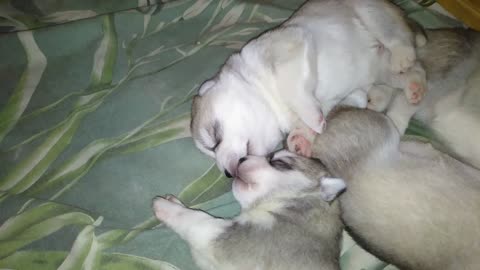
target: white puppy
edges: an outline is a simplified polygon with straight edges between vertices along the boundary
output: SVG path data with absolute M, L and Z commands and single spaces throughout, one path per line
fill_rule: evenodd
M 326 124 L 324 118 L 335 105 L 342 102 L 364 108 L 367 104 L 366 93 L 372 84 L 386 78 L 395 87 L 404 88 L 411 103 L 419 102 L 425 90 L 423 73 L 414 73 L 406 79 L 398 80 L 385 75 L 385 69 L 394 78 L 400 71 L 406 71 L 414 65 L 416 59 L 413 35 L 398 9 L 385 0 L 318 0 L 308 2 L 281 26 L 249 42 L 240 52 L 231 56 L 216 76 L 203 84 L 193 102 L 191 131 L 196 146 L 204 153 L 216 159 L 218 167 L 228 176 L 235 176 L 239 159 L 247 155 L 265 155 L 273 150 L 287 133 L 295 129 L 298 118 L 315 132 L 321 133 Z
M 289 270 L 293 269 L 306 270 L 339 270 L 340 241 L 342 230 L 339 207 L 337 202 L 326 203 L 332 201 L 345 187 L 343 180 L 328 177 L 326 169 L 321 172 L 322 164 L 315 160 L 298 157 L 284 150 L 267 159 L 263 157 L 253 157 L 243 158 L 233 185 L 234 195 L 241 205 L 242 211 L 240 215 L 230 220 L 213 217 L 202 211 L 187 208 L 173 196 L 157 197 L 153 204 L 156 217 L 180 235 L 190 246 L 193 257 L 201 269 L 210 270 Z
M 480 169 L 480 145 L 477 141 L 480 137 L 480 70 L 479 66 L 480 60 L 480 34 L 471 30 L 459 29 L 440 29 L 436 30 L 427 30 L 428 44 L 417 50 L 418 57 L 427 73 L 429 90 L 422 102 L 416 107 L 412 107 L 415 113 L 413 117 L 421 122 L 431 129 L 449 153 L 462 160 Z M 368 108 L 378 111 L 383 111 L 389 106 L 394 90 L 386 86 L 373 87 L 368 94 L 369 98 Z
M 480 171 L 462 163 L 435 149 L 431 145 L 417 141 L 399 141 L 410 115 L 407 104 L 403 95 L 397 95 L 392 106 L 388 112 L 389 118 L 383 114 L 365 109 L 345 108 L 336 110 L 330 114 L 329 125 L 324 133 L 316 137 L 313 147 L 313 157 L 318 158 L 334 176 L 344 178 L 347 184 L 347 190 L 339 198 L 342 214 L 342 219 L 347 230 L 361 246 L 384 261 L 394 264 L 401 269 L 441 270 L 477 270 L 480 265 Z M 318 172 L 326 170 L 322 166 Z

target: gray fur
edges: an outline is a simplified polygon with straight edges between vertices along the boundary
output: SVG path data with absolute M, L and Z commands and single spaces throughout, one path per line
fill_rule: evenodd
M 340 244 L 342 224 L 339 218 L 340 213 L 337 201 L 329 205 L 319 199 L 318 192 L 299 199 L 292 199 L 282 202 L 286 207 L 279 212 L 271 213 L 275 219 L 273 227 L 268 230 L 250 223 L 242 224 L 236 222 L 215 240 L 213 255 L 223 264 L 242 266 L 235 269 L 270 269 L 274 270 L 309 269 L 340 269 L 338 260 L 340 252 Z
M 428 40 L 426 45 L 417 49 L 418 59 L 425 69 L 428 81 L 428 90 L 426 95 L 418 106 L 411 108 L 413 117 L 420 121 L 432 130 L 450 154 L 461 160 L 480 169 L 480 147 L 471 139 L 479 136 L 480 128 L 480 112 L 477 108 L 480 104 L 480 86 L 475 81 L 480 75 L 480 34 L 475 31 L 457 28 L 458 29 L 447 29 L 425 30 Z M 379 111 L 383 111 L 388 107 L 393 91 L 386 91 L 385 86 L 369 91 L 369 108 Z
M 439 29 L 435 30 L 429 30 L 425 31 L 428 41 L 426 45 L 417 49 L 417 57 L 424 67 L 430 78 L 445 78 L 453 68 L 463 63 L 467 64 L 467 62 L 473 58 L 477 57 L 477 53 L 474 49 L 474 43 L 477 42 L 476 37 L 478 34 L 471 30 L 463 29 Z
M 368 110 L 345 108 L 338 108 L 330 117 L 326 131 L 316 138 L 312 155 L 319 160 L 337 177 L 341 177 L 347 181 L 347 190 L 340 198 L 342 218 L 347 229 L 356 241 L 369 251 L 383 260 L 404 269 L 439 270 L 478 269 L 480 262 L 480 213 L 480 171 L 466 165 L 436 150 L 429 145 L 418 141 L 408 141 L 400 142 L 400 136 L 395 126 L 386 115 Z M 325 169 L 319 168 L 319 173 Z
M 242 211 L 238 216 L 231 219 L 216 218 L 202 211 L 188 208 L 172 196 L 158 197 L 152 202 L 156 217 L 182 237 L 190 246 L 193 257 L 200 268 L 206 270 L 289 270 L 293 269 L 306 270 L 339 270 L 340 241 L 343 228 L 340 216 L 340 209 L 338 201 L 329 202 L 323 200 L 325 193 L 330 201 L 345 187 L 343 181 L 338 185 L 332 184 L 332 179 L 319 161 L 300 157 L 295 158 L 288 156 L 269 159 L 249 156 L 250 161 L 243 162 L 240 168 L 249 162 L 256 167 L 259 159 L 263 162 L 260 174 L 250 176 L 263 182 L 262 174 L 270 172 L 270 176 L 279 176 L 280 182 L 271 182 L 267 191 L 254 199 L 250 205 L 242 204 L 241 194 L 235 193 L 235 182 L 233 186 L 235 196 L 242 206 Z M 279 171 L 274 162 L 285 163 Z M 255 187 L 245 189 L 245 193 L 252 194 Z M 296 172 L 300 170 L 306 172 L 307 177 Z M 241 174 L 243 178 L 233 181 L 245 181 L 246 177 Z M 290 185 L 280 185 L 287 180 Z M 257 182 L 257 188 L 263 183 Z
M 327 132 L 317 136 L 313 145 L 313 154 L 322 155 L 321 160 L 334 175 L 341 175 L 347 179 L 353 177 L 358 169 L 357 167 L 361 166 L 367 161 L 365 156 L 373 153 L 384 147 L 392 140 L 397 140 L 399 136 L 397 131 L 388 118 L 381 114 L 368 110 L 362 110 L 351 107 L 336 107 L 327 120 L 334 121 L 328 125 Z
M 440 29 L 436 30 L 426 30 L 428 41 L 424 47 L 416 49 L 419 60 L 427 73 L 428 85 L 428 91 L 419 107 L 417 112 L 414 117 L 419 120 L 425 123 L 432 121 L 435 116 L 432 109 L 439 100 L 450 92 L 461 91 L 467 80 L 478 65 L 480 58 L 480 34 L 471 30 L 461 29 Z

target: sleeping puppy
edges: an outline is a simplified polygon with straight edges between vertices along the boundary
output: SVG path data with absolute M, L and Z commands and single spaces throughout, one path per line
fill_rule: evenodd
M 401 269 L 441 270 L 471 270 L 478 269 L 480 262 L 480 186 L 480 171 L 462 163 L 436 150 L 429 144 L 418 141 L 400 141 L 401 134 L 400 130 L 404 130 L 412 113 L 403 95 L 397 95 L 388 113 L 389 117 L 383 114 L 369 110 L 352 108 L 340 108 L 330 114 L 329 125 L 324 133 L 316 137 L 312 154 L 321 161 L 334 176 L 346 179 L 347 191 L 339 197 L 344 225 L 356 241 L 364 248 L 382 260 L 395 265 Z M 320 166 L 319 173 L 325 169 Z
M 241 51 L 231 56 L 215 77 L 203 83 L 193 101 L 191 129 L 195 144 L 204 153 L 216 159 L 218 167 L 229 177 L 235 176 L 239 159 L 247 155 L 263 156 L 272 151 L 290 131 L 294 130 L 298 119 L 316 133 L 321 133 L 326 124 L 325 119 L 331 109 L 340 102 L 365 108 L 367 104 L 366 93 L 372 84 L 385 77 L 385 70 L 394 77 L 417 66 L 414 42 L 421 43 L 421 36 L 414 37 L 400 11 L 386 0 L 343 0 L 339 1 L 318 0 L 308 2 L 281 26 L 247 43 Z M 425 90 L 424 72 L 411 72 L 406 79 L 388 81 L 392 86 L 404 89 L 411 103 L 419 102 Z
M 480 33 L 463 29 L 444 29 L 442 30 L 427 30 L 428 44 L 421 48 L 417 49 L 418 58 L 427 73 L 429 91 L 417 108 L 413 117 L 421 122 L 434 131 L 436 136 L 452 155 L 480 169 L 480 145 L 477 141 L 480 136 L 480 112 L 479 108 L 480 102 Z M 387 86 L 379 86 L 371 89 L 368 94 L 369 99 L 368 108 L 378 111 L 384 111 L 389 105 L 395 90 Z
M 187 208 L 173 196 L 154 198 L 153 206 L 156 217 L 181 236 L 190 246 L 193 257 L 201 269 L 236 270 L 254 269 L 263 270 L 289 270 L 293 269 L 306 270 L 339 270 L 340 243 L 342 228 L 338 203 L 332 200 L 345 188 L 343 180 L 331 178 L 326 170 L 322 170 L 322 164 L 315 160 L 298 157 L 287 151 L 281 151 L 268 158 L 262 157 L 253 157 L 243 158 L 238 168 L 238 174 L 233 183 L 233 194 L 243 208 L 240 215 L 231 220 L 216 218 L 202 211 Z

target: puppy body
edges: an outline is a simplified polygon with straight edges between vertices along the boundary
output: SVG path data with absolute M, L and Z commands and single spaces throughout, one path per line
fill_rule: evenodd
M 480 61 L 480 34 L 473 31 L 462 29 L 426 30 L 429 42 L 417 50 L 418 58 L 427 73 L 429 91 L 415 110 L 414 118 L 420 121 L 433 130 L 438 138 L 451 154 L 465 162 L 466 162 L 480 169 L 480 145 L 476 142 L 480 134 L 480 111 L 478 107 L 480 103 L 480 69 L 478 65 Z M 394 90 L 384 86 L 370 90 L 368 108 L 378 111 L 383 111 L 389 106 Z
M 154 210 L 157 217 L 189 243 L 194 260 L 202 269 L 229 270 L 260 269 L 265 270 L 289 270 L 293 269 L 310 270 L 318 269 L 339 270 L 340 239 L 343 227 L 340 218 L 340 209 L 337 201 L 330 204 L 324 200 L 332 200 L 345 186 L 343 181 L 329 178 L 326 171 L 318 172 L 319 162 L 306 160 L 300 164 L 304 169 L 314 168 L 317 173 L 312 180 L 296 172 L 296 165 L 290 161 L 289 152 L 286 156 L 275 155 L 269 164 L 265 158 L 250 157 L 239 166 L 239 178 L 234 180 L 233 188 L 235 196 L 242 206 L 242 214 L 231 220 L 222 219 L 213 217 L 204 212 L 186 208 L 174 197 L 158 198 L 154 200 Z
M 332 113 L 327 130 L 316 138 L 313 150 L 313 156 L 321 160 L 334 175 L 347 180 L 347 190 L 340 198 L 343 220 L 346 227 L 356 241 L 373 254 L 385 261 L 404 269 L 436 270 L 441 269 L 477 269 L 480 264 L 480 242 L 478 238 L 480 233 L 480 172 L 434 149 L 431 145 L 417 141 L 400 141 L 400 134 L 396 127 L 408 121 L 393 122 L 383 114 L 368 110 L 345 108 Z M 388 111 L 394 120 L 407 115 L 402 111 Z M 396 98 L 404 99 L 403 95 Z
M 415 63 L 414 37 L 399 10 L 386 1 L 380 0 L 359 1 L 355 0 L 319 0 L 308 2 L 281 26 L 251 41 L 237 54 L 231 56 L 216 76 L 203 84 L 193 102 L 192 111 L 192 136 L 197 147 L 206 154 L 216 159 L 219 168 L 228 175 L 235 175 L 239 159 L 247 155 L 265 155 L 272 151 L 300 120 L 317 133 L 321 133 L 325 126 L 325 119 L 332 107 L 344 100 L 361 107 L 367 106 L 366 93 L 372 84 L 380 79 L 388 78 L 381 71 L 388 70 L 395 74 L 411 67 Z M 385 48 L 384 53 L 379 53 L 379 47 Z M 393 85 L 398 88 L 405 85 Z

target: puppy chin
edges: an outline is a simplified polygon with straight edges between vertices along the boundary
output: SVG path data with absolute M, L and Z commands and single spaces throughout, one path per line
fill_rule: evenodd
M 233 195 L 243 209 L 248 208 L 252 201 L 251 194 L 250 186 L 244 181 L 237 178 L 235 178 L 232 185 L 232 191 Z
M 248 174 L 248 170 L 246 173 L 244 169 L 245 166 L 240 165 L 237 170 L 236 175 L 233 181 L 233 185 L 232 189 L 233 189 L 240 193 L 243 193 L 251 191 L 251 190 L 255 184 L 252 180 L 251 182 Z

